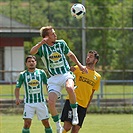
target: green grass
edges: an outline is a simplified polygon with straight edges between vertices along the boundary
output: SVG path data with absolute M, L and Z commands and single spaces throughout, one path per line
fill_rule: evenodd
M 79 131 L 82 133 L 133 133 L 133 116 L 130 114 L 120 114 L 122 115 L 116 114 L 88 114 L 85 119 L 82 129 Z M 22 130 L 23 124 L 22 115 L 13 115 L 1 114 L 0 117 L 0 133 L 21 133 L 21 128 Z M 39 122 L 36 116 L 35 116 L 32 123 L 31 129 L 31 133 L 43 133 L 44 131 L 44 129 L 40 121 Z M 50 117 L 50 122 L 52 126 L 54 132 L 52 133 L 56 133 L 55 125 L 51 118 Z

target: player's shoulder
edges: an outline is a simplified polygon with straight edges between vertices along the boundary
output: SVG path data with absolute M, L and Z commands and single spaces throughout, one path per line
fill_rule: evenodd
M 24 70 L 20 72 L 20 75 L 24 75 L 27 71 L 28 70 Z
M 77 64 L 76 66 L 75 64 L 74 69 L 75 67 L 74 73 L 76 73 L 80 71 L 80 69 Z
M 95 75 L 100 78 L 101 78 L 101 75 L 96 71 L 95 70 Z
M 42 69 L 38 68 L 34 69 L 39 72 L 46 72 Z
M 74 67 L 75 69 L 79 69 L 78 65 L 75 65 Z
M 45 74 L 46 75 L 45 71 L 42 69 L 36 68 L 36 72 L 37 71 L 42 74 Z
M 25 74 L 27 73 L 27 70 L 24 70 L 20 72 L 18 77 L 19 79 L 23 79 Z
M 58 40 L 56 40 L 56 44 L 57 43 L 65 44 L 64 43 L 66 44 L 66 42 L 62 39 Z

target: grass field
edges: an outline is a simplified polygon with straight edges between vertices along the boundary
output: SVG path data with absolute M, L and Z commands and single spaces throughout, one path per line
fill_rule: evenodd
M 80 131 L 80 133 L 133 133 L 133 115 L 131 114 L 88 114 L 85 119 L 83 127 Z M 21 132 L 23 125 L 22 115 L 0 114 L 0 133 L 21 133 Z M 104 87 L 104 94 L 111 94 L 109 95 L 104 95 L 105 98 L 133 98 L 133 86 L 127 86 L 129 85 L 124 86 L 118 85 L 107 85 L 105 86 Z M 0 99 L 15 99 L 14 94 L 15 85 L 0 85 Z M 38 121 L 36 116 L 35 115 L 31 128 L 31 133 L 44 133 L 44 130 L 40 121 Z M 53 133 L 56 133 L 55 125 L 51 118 L 50 117 L 50 122 L 54 131 Z M 23 93 L 24 95 L 23 86 L 20 93 L 22 94 L 21 99 L 23 99 Z M 100 90 L 95 93 L 94 98 L 100 93 Z M 66 94 L 65 88 L 62 92 L 64 94 Z M 45 94 L 47 94 L 46 91 L 45 89 Z M 114 95 L 114 94 L 118 94 L 119 95 Z
M 80 133 L 133 133 L 133 116 L 130 114 L 94 114 L 88 114 L 85 119 L 84 124 L 81 130 L 80 129 Z M 1 114 L 0 117 L 0 133 L 21 133 L 21 128 L 22 130 L 23 124 L 22 115 L 13 115 Z M 44 133 L 44 130 L 40 121 L 38 121 L 36 116 L 35 116 L 32 123 L 31 129 L 31 133 Z M 50 117 L 50 122 L 52 126 L 53 130 L 53 133 L 56 133 L 55 126 L 54 122 L 53 122 Z

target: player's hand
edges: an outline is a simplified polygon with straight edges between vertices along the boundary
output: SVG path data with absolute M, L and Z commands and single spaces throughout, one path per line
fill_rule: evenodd
M 88 70 L 86 66 L 81 65 L 80 68 L 81 71 L 85 73 L 88 73 Z
M 74 72 L 76 69 L 74 66 L 71 66 L 70 69 L 70 71 Z
M 46 38 L 43 38 L 41 42 L 42 44 L 46 44 L 49 38 L 48 37 L 44 37 Z
M 18 105 L 22 102 L 21 101 L 20 99 L 16 99 L 15 103 L 16 101 L 16 105 Z

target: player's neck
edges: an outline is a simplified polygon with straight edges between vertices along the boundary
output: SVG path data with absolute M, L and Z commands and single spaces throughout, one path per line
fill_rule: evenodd
M 28 68 L 28 71 L 32 73 L 33 72 L 35 71 L 35 68 Z
M 53 46 L 54 44 L 54 42 L 49 41 L 47 42 L 48 46 Z
M 88 65 L 90 66 L 86 66 L 88 70 L 90 70 L 94 71 L 95 69 L 96 68 L 92 65 Z

